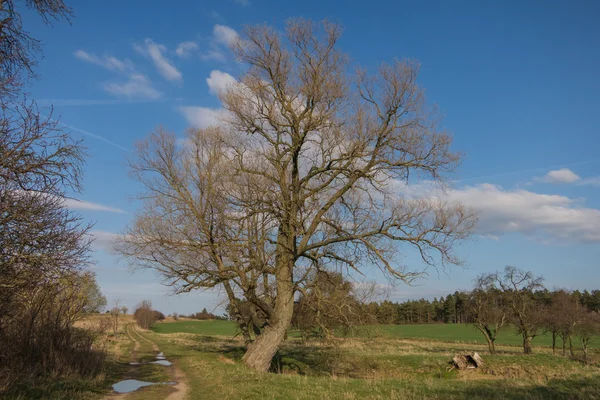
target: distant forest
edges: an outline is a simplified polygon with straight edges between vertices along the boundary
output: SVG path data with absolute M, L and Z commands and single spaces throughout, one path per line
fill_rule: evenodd
M 368 305 L 371 315 L 375 316 L 378 324 L 417 324 L 440 323 L 474 323 L 474 317 L 469 308 L 469 301 L 472 292 L 462 291 L 456 291 L 455 293 L 430 300 L 425 299 L 396 302 L 389 301 L 373 302 Z M 584 291 L 575 290 L 569 294 L 580 304 L 590 311 L 600 312 L 600 290 Z M 563 290 L 551 291 L 547 289 L 532 292 L 537 304 L 550 307 L 554 296 Z

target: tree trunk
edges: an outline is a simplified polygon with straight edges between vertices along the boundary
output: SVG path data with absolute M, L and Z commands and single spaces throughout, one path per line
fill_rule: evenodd
M 572 343 L 572 339 L 570 335 L 569 336 L 569 349 L 571 358 L 573 358 L 575 357 L 574 352 L 573 344 Z
M 491 355 L 494 355 L 495 353 L 495 345 L 494 341 L 489 338 L 486 337 L 488 344 L 489 351 Z
M 564 336 L 562 338 L 562 356 L 566 356 L 566 340 Z
M 586 340 L 582 339 L 581 340 L 583 353 L 584 355 L 584 362 L 587 363 L 588 361 L 588 344 Z
M 251 368 L 256 370 L 265 372 L 269 369 L 271 362 L 284 340 L 292 319 L 294 302 L 293 297 L 294 294 L 293 289 L 292 274 L 294 262 L 293 257 L 284 250 L 277 255 L 278 270 L 276 275 L 277 283 L 277 293 L 272 316 L 269 316 L 268 324 L 261 334 L 254 342 L 250 344 L 243 358 L 244 363 Z
M 531 344 L 532 337 L 524 335 L 523 338 L 524 355 L 525 354 L 533 354 Z
M 552 334 L 552 348 L 553 354 L 556 354 L 556 332 L 553 331 Z

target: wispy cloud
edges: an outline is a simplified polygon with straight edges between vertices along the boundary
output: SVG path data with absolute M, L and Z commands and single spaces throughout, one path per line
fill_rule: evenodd
M 199 47 L 197 43 L 193 41 L 185 41 L 187 42 L 183 42 L 178 45 L 175 51 L 178 57 L 183 58 L 187 58 L 193 53 L 199 50 Z
M 600 176 L 596 176 L 598 177 L 585 178 L 578 182 L 577 181 L 577 185 L 584 186 L 596 186 L 600 187 Z
M 209 48 L 200 54 L 200 58 L 205 61 L 210 61 L 227 62 L 227 52 L 229 47 L 230 47 L 239 40 L 239 34 L 233 28 L 224 25 L 216 24 L 213 29 L 213 33 L 208 42 Z
M 35 101 L 39 104 L 46 106 L 72 107 L 99 106 L 107 106 L 129 104 L 138 104 L 142 103 L 155 102 L 156 99 L 145 98 L 139 99 L 125 98 L 123 99 L 40 99 Z M 177 99 L 170 99 L 162 98 L 161 100 L 166 102 L 169 101 L 181 101 Z
M 81 200 L 75 199 L 66 199 L 64 203 L 66 207 L 70 209 L 77 210 L 100 211 L 104 212 L 121 213 L 125 213 L 125 211 L 121 209 L 100 204 Z
M 150 58 L 160 75 L 168 81 L 182 81 L 183 79 L 182 73 L 178 70 L 164 54 L 167 50 L 165 46 L 156 43 L 150 39 L 145 39 L 144 45 L 134 45 L 134 48 L 140 53 Z
M 133 71 L 134 69 L 132 62 L 129 60 L 120 60 L 112 56 L 105 55 L 103 56 L 98 56 L 94 54 L 87 52 L 83 50 L 77 50 L 74 54 L 75 57 L 83 61 L 100 66 L 108 70 L 120 72 Z
M 92 248 L 96 250 L 102 250 L 108 252 L 112 252 L 115 242 L 122 236 L 115 233 L 104 231 L 98 230 L 94 230 L 89 232 L 89 234 L 94 240 L 92 244 Z
M 128 81 L 116 83 L 118 82 L 106 83 L 103 88 L 109 93 L 118 97 L 135 98 L 157 99 L 161 97 L 161 93 L 153 87 L 152 82 L 144 75 L 136 73 L 129 75 Z
M 133 64 L 128 60 L 122 61 L 110 56 L 99 57 L 93 54 L 88 53 L 82 50 L 79 50 L 74 53 L 75 57 L 81 60 L 127 76 L 126 82 L 110 82 L 104 83 L 103 88 L 106 92 L 112 95 L 129 99 L 137 98 L 152 99 L 158 99 L 162 94 L 154 88 L 148 77 L 137 72 Z
M 234 3 L 242 6 L 247 7 L 251 5 L 251 1 L 249 0 L 233 0 Z

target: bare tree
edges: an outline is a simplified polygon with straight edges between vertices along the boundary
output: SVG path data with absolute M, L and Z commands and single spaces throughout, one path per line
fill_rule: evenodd
M 119 340 L 118 328 L 119 330 L 119 320 L 121 315 L 125 313 L 123 311 L 124 307 L 126 310 L 126 307 L 121 305 L 121 301 L 120 299 L 116 299 L 115 301 L 114 299 L 114 306 L 111 308 L 110 313 L 112 320 L 112 325 L 114 337 Z
M 189 131 L 183 146 L 174 136 L 160 129 L 139 145 L 131 164 L 133 176 L 144 185 L 144 203 L 119 250 L 137 266 L 159 269 L 180 292 L 200 288 L 223 287 L 233 305 L 244 299 L 266 314 L 266 324 L 256 339 L 249 345 L 243 361 L 251 367 L 265 372 L 284 339 L 293 314 L 295 292 L 306 289 L 314 270 L 361 271 L 374 265 L 392 277 L 409 283 L 423 271 L 406 269 L 400 261 L 403 249 L 414 248 L 428 266 L 457 264 L 461 263 L 452 251 L 455 243 L 469 236 L 476 219 L 471 211 L 457 204 L 447 204 L 439 198 L 421 198 L 412 185 L 422 181 L 444 183 L 444 173 L 452 171 L 461 158 L 450 150 L 451 136 L 438 128 L 439 114 L 425 102 L 424 91 L 416 84 L 418 65 L 413 60 L 382 64 L 374 76 L 360 70 L 354 75 L 348 73 L 348 57 L 336 48 L 342 29 L 333 23 L 297 19 L 288 21 L 285 35 L 267 26 L 249 26 L 233 51 L 249 67 L 238 83 L 219 92 L 225 110 L 220 126 Z
M 579 336 L 582 348 L 584 355 L 584 361 L 588 363 L 589 353 L 589 346 L 593 340 L 598 338 L 600 335 L 600 315 L 596 312 L 588 312 L 580 321 L 580 323 L 576 326 L 575 330 L 575 334 Z
M 543 314 L 543 321 L 546 329 L 552 333 L 553 343 L 553 352 L 555 352 L 556 342 L 556 337 L 560 337 L 562 341 L 562 355 L 566 357 L 566 349 L 568 344 L 571 357 L 574 357 L 574 353 L 572 339 L 577 326 L 585 317 L 586 311 L 585 307 L 579 303 L 578 299 L 571 293 L 564 290 L 556 290 L 552 295 L 550 306 L 545 308 Z
M 495 285 L 495 280 L 493 275 L 483 275 L 477 278 L 475 288 L 470 294 L 467 305 L 469 313 L 473 319 L 473 323 L 478 330 L 483 334 L 487 342 L 490 354 L 495 354 L 495 343 L 499 330 L 504 327 L 508 320 L 508 311 L 501 292 Z
M 503 274 L 497 273 L 488 275 L 485 279 L 494 279 L 502 291 L 505 303 L 511 314 L 511 322 L 515 324 L 518 332 L 523 338 L 523 346 L 525 354 L 532 354 L 531 340 L 538 335 L 543 326 L 543 321 L 540 304 L 534 299 L 533 291 L 543 288 L 543 277 L 534 277 L 531 271 L 524 271 L 511 266 L 507 266 Z
M 145 300 L 136 306 L 134 313 L 134 317 L 138 325 L 143 329 L 150 329 L 155 322 L 159 320 L 160 313 L 152 309 L 152 304 L 150 300 Z

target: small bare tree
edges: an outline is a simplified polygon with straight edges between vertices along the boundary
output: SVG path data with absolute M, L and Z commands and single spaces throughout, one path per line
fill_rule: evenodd
M 550 307 L 544 315 L 544 319 L 546 327 L 553 335 L 553 350 L 555 347 L 555 336 L 559 336 L 562 341 L 562 355 L 566 357 L 566 349 L 568 344 L 571 357 L 574 357 L 574 353 L 572 339 L 577 326 L 585 317 L 586 311 L 585 307 L 581 305 L 576 297 L 571 293 L 564 290 L 558 290 L 553 293 Z
M 138 325 L 143 329 L 150 329 L 155 322 L 159 320 L 160 314 L 156 311 L 152 309 L 152 304 L 150 300 L 145 300 L 136 306 L 134 313 L 134 317 Z
M 495 341 L 500 330 L 504 327 L 508 320 L 508 311 L 501 292 L 495 285 L 494 276 L 484 275 L 477 278 L 475 288 L 470 294 L 467 305 L 469 313 L 473 319 L 473 323 L 478 330 L 483 334 L 487 342 L 490 354 L 495 354 Z
M 409 283 L 423 271 L 406 269 L 401 261 L 403 249 L 414 248 L 427 266 L 460 264 L 453 251 L 454 243 L 468 237 L 476 220 L 472 212 L 460 205 L 420 196 L 410 186 L 423 180 L 441 184 L 458 163 L 460 156 L 450 150 L 451 136 L 438 127 L 439 113 L 426 103 L 424 91 L 416 82 L 419 67 L 413 60 L 382 64 L 373 76 L 360 69 L 354 76 L 348 72 L 348 57 L 336 48 L 342 29 L 333 23 L 296 19 L 288 21 L 285 35 L 267 26 L 248 26 L 241 40 L 234 47 L 235 54 L 249 68 L 239 81 L 218 93 L 225 111 L 220 126 L 188 131 L 183 147 L 174 135 L 160 129 L 139 145 L 131 162 L 132 175 L 145 187 L 141 197 L 144 203 L 118 250 L 136 266 L 155 269 L 163 273 L 180 292 L 222 286 L 231 302 L 234 316 L 239 302 L 246 300 L 267 316 L 259 336 L 249 344 L 243 361 L 256 370 L 266 371 L 285 337 L 293 315 L 295 293 L 310 286 L 314 272 L 323 269 L 340 272 L 361 271 L 374 265 L 392 277 Z
M 531 271 L 524 271 L 511 266 L 507 266 L 502 274 L 498 273 L 490 274 L 483 279 L 494 280 L 502 291 L 504 301 L 511 315 L 511 322 L 515 324 L 518 332 L 523 338 L 523 346 L 525 354 L 532 354 L 531 340 L 538 335 L 543 326 L 543 319 L 541 313 L 541 306 L 536 300 L 533 295 L 534 291 L 542 288 L 543 277 L 534 277 Z
M 596 312 L 588 312 L 581 320 L 579 324 L 575 327 L 575 334 L 579 336 L 581 344 L 582 349 L 584 354 L 584 361 L 588 363 L 589 355 L 589 347 L 593 340 L 598 338 L 600 335 L 600 315 Z
M 116 299 L 115 301 L 114 299 L 114 305 L 110 311 L 110 316 L 111 314 L 113 333 L 115 338 L 119 340 L 118 328 L 119 330 L 119 320 L 121 316 L 121 315 L 125 314 L 124 309 L 126 310 L 126 307 L 121 304 L 121 300 L 120 299 Z

